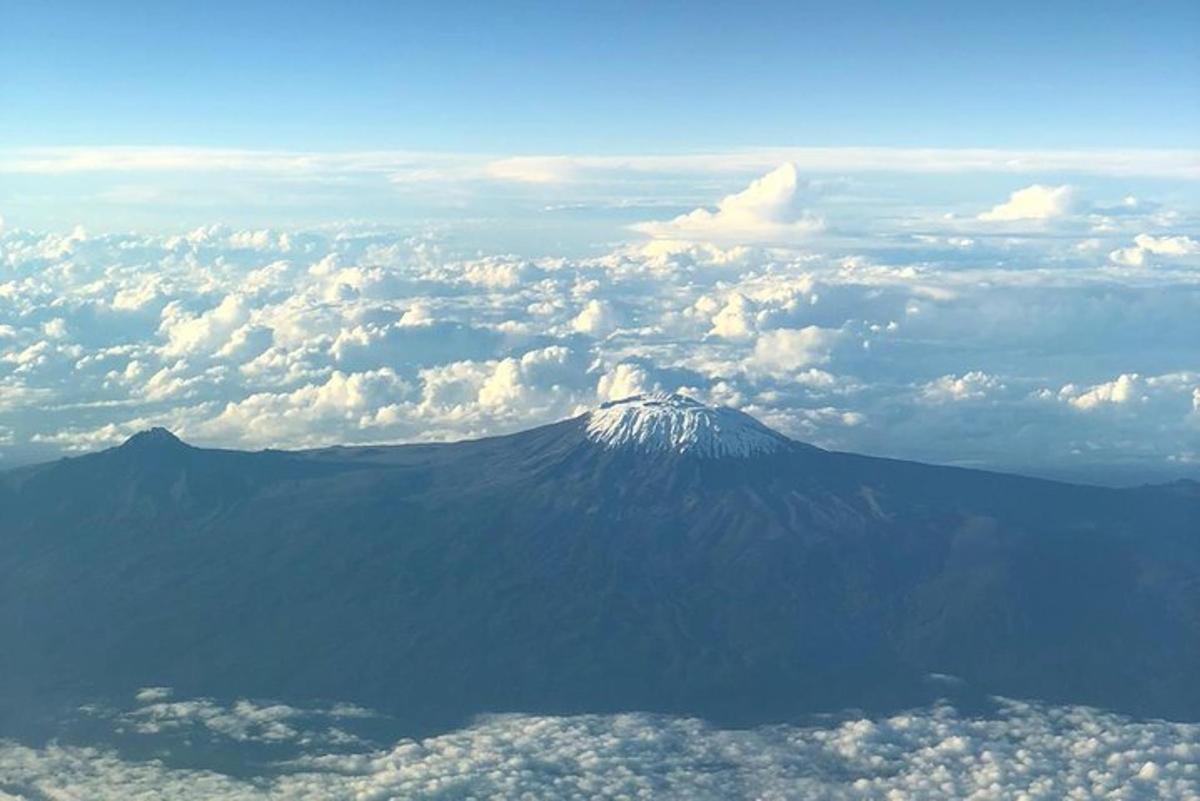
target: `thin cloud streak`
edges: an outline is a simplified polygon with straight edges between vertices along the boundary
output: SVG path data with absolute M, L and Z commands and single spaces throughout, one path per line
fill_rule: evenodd
M 318 152 L 177 147 L 98 147 L 0 149 L 0 173 L 38 175 L 114 172 L 236 172 L 271 174 L 378 173 L 399 180 L 485 180 L 522 183 L 567 183 L 602 179 L 620 175 L 719 174 L 760 172 L 791 161 L 801 171 L 817 173 L 874 172 L 897 173 L 984 173 L 1017 174 L 1055 172 L 1115 176 L 1200 180 L 1200 150 L 1032 150 L 860 147 L 779 147 L 677 155 L 516 155 L 395 151 Z

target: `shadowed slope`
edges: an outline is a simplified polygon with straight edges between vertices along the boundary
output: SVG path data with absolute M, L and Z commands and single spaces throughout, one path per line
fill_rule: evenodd
M 645 438 L 596 440 L 594 418 L 584 417 L 519 434 L 456 444 L 251 453 L 194 449 L 162 432 L 150 432 L 110 451 L 0 475 L 0 638 L 20 645 L 0 655 L 0 694 L 8 700 L 96 697 L 162 683 L 189 695 L 348 699 L 391 712 L 421 730 L 453 724 L 481 711 L 573 712 L 639 709 L 697 714 L 727 722 L 755 723 L 848 706 L 888 708 L 926 699 L 930 672 L 958 675 L 979 691 L 1085 703 L 1172 717 L 1200 717 L 1200 498 L 1173 488 L 1114 490 L 826 452 L 766 430 L 772 448 L 687 447 L 687 436 L 711 437 L 699 427 L 624 425 L 623 430 L 662 434 L 673 447 L 645 447 Z M 665 399 L 692 415 L 693 401 Z

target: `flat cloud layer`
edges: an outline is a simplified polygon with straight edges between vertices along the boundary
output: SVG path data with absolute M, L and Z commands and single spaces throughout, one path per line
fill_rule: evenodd
M 698 720 L 642 715 L 551 717 L 507 715 L 482 718 L 467 728 L 434 737 L 375 747 L 344 732 L 342 726 L 371 714 L 350 705 L 316 710 L 241 701 L 224 706 L 208 699 L 169 701 L 163 688 L 150 688 L 141 702 L 128 710 L 88 710 L 116 729 L 125 729 L 152 759 L 124 756 L 111 746 L 50 743 L 40 747 L 0 740 L 0 799 L 85 798 L 94 801 L 129 798 L 228 801 L 275 799 L 503 798 L 558 799 L 972 799 L 980 801 L 995 799 L 1194 799 L 1200 796 L 1200 725 L 1131 720 L 1092 709 L 1000 701 L 997 714 L 970 718 L 943 704 L 877 720 L 853 718 L 805 727 L 784 725 L 737 731 L 719 730 Z M 290 743 L 296 749 L 285 758 L 255 762 L 254 775 L 227 775 L 208 767 L 188 751 L 196 743 Z
M 764 170 L 787 160 L 809 171 L 986 172 L 1030 173 L 1063 171 L 1124 176 L 1133 175 L 1198 178 L 1200 171 L 1195 150 L 1027 150 L 966 148 L 813 147 L 769 148 L 687 155 L 646 155 L 604 156 L 570 155 L 495 157 L 412 151 L 376 151 L 334 153 L 174 147 L 55 147 L 0 149 L 0 174 L 60 174 L 78 172 L 157 171 L 161 170 L 311 173 L 380 172 L 458 174 L 467 177 L 483 173 L 502 180 L 538 183 L 570 180 L 588 172 L 662 173 Z
M 452 439 L 511 431 L 560 419 L 622 395 L 660 388 L 743 409 L 783 432 L 822 446 L 919 459 L 1122 481 L 1195 474 L 1200 464 L 1200 420 L 1194 400 L 1200 387 L 1200 254 L 1193 215 L 1080 180 L 1072 189 L 1018 178 L 939 207 L 913 206 L 892 196 L 892 180 L 813 181 L 789 162 L 709 206 L 682 214 L 641 209 L 653 238 L 607 246 L 590 255 L 527 257 L 461 248 L 453 231 L 344 225 L 283 230 L 210 225 L 168 234 L 0 231 L 0 465 L 111 445 L 143 428 L 162 424 L 197 444 L 254 448 Z

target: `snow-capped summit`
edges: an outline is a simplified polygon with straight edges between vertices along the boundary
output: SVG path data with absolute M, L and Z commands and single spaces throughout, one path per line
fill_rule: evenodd
M 655 393 L 636 396 L 604 404 L 587 416 L 586 433 L 590 440 L 610 449 L 627 448 L 650 453 L 672 452 L 710 458 L 733 457 L 740 458 L 783 450 L 793 444 L 791 440 L 765 426 L 745 413 L 729 408 L 707 406 L 687 396 L 677 394 Z

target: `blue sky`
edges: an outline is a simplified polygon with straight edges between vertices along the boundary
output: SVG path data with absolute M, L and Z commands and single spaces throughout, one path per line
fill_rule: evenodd
M 878 145 L 944 147 L 1192 147 L 1200 130 L 1200 48 L 1195 47 L 1200 8 L 1190 2 L 835 3 L 607 3 L 174 2 L 45 2 L 14 0 L 6 4 L 0 34 L 0 145 L 172 145 L 313 150 L 411 149 L 484 153 L 626 153 L 785 145 Z
M 730 4 L 66 3 L 17 1 L 4 5 L 0 49 L 0 467 L 108 445 L 158 424 L 202 445 L 253 447 L 451 439 L 512 431 L 578 414 L 603 401 L 659 389 L 745 410 L 785 433 L 827 448 L 1116 483 L 1200 475 L 1200 5 L 1179 3 Z

